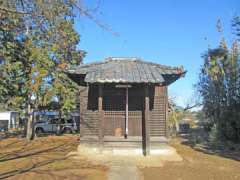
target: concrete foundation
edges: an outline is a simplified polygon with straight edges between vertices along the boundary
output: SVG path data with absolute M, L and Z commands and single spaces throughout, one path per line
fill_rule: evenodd
M 143 156 L 143 152 L 142 148 L 102 148 L 89 146 L 83 145 L 79 145 L 78 147 L 78 151 L 81 155 L 82 152 L 83 154 L 87 152 L 89 154 L 104 154 L 126 156 Z M 150 149 L 150 155 L 168 155 L 175 154 L 176 152 L 176 150 L 172 147 L 168 145 L 164 145 L 159 148 Z
M 161 148 L 153 149 L 151 149 L 150 154 L 149 156 L 143 156 L 142 151 L 142 149 L 134 148 L 100 148 L 95 146 L 90 146 L 82 145 L 82 144 L 78 146 L 78 150 L 77 152 L 73 152 L 68 155 L 70 155 L 75 159 L 79 159 L 79 160 L 83 159 L 87 160 L 92 163 L 98 165 L 105 165 L 110 167 L 113 166 L 127 166 L 150 167 L 161 167 L 165 161 L 173 161 L 175 162 L 182 161 L 182 157 L 178 154 L 174 148 L 166 144 L 161 146 Z

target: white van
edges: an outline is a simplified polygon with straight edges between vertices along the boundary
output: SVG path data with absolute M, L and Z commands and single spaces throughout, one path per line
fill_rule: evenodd
M 8 130 L 17 128 L 19 123 L 19 113 L 15 111 L 7 111 L 3 112 L 0 112 L 0 132 L 4 131 L 8 131 Z

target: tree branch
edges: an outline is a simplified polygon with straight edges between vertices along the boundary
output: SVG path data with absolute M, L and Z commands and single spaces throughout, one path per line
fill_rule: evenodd
M 0 11 L 3 11 L 11 13 L 20 14 L 30 14 L 28 13 L 23 11 L 19 11 L 12 9 L 7 8 L 2 6 L 0 6 Z
M 105 24 L 104 24 L 97 19 L 90 13 L 88 13 L 90 12 L 81 5 L 83 4 L 80 4 L 73 0 L 71 0 L 72 5 L 81 12 L 79 13 L 89 18 L 90 19 L 100 27 L 104 30 L 108 31 L 109 32 L 115 36 L 119 36 L 119 34 L 118 33 L 113 31 L 112 28 L 111 28 Z
M 189 106 L 191 105 L 187 105 L 184 109 L 184 111 L 186 111 L 193 108 L 201 106 L 203 104 L 198 103 L 196 104 Z

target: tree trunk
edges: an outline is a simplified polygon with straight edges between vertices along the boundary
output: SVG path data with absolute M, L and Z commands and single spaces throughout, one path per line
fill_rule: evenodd
M 179 132 L 179 121 L 175 121 L 176 134 L 177 133 Z
M 61 110 L 62 106 L 62 102 L 63 98 L 60 90 L 59 101 L 59 119 L 57 123 L 57 135 L 60 135 L 62 130 L 61 124 L 62 114 L 62 108 Z
M 60 124 L 61 124 L 62 113 L 60 109 L 59 114 L 59 119 L 57 123 L 57 135 L 60 135 L 61 133 L 61 129 L 62 129 Z
M 34 128 L 34 119 L 33 115 L 34 117 L 33 109 L 32 109 L 30 104 L 28 104 L 28 109 L 27 111 L 28 115 L 27 124 L 27 128 L 26 137 L 28 141 L 30 141 L 34 139 L 34 133 L 35 135 L 34 131 L 35 133 Z

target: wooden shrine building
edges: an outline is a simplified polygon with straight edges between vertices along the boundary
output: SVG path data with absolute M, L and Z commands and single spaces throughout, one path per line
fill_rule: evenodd
M 167 86 L 186 74 L 183 68 L 165 66 L 149 62 L 143 61 L 137 58 L 107 58 L 105 61 L 78 66 L 67 71 L 68 76 L 79 85 L 80 97 L 80 143 L 91 145 L 98 147 L 109 147 L 118 148 L 131 147 L 140 148 L 145 155 L 150 153 L 151 148 L 155 148 L 159 144 L 166 141 L 168 134 L 167 121 L 168 103 Z

